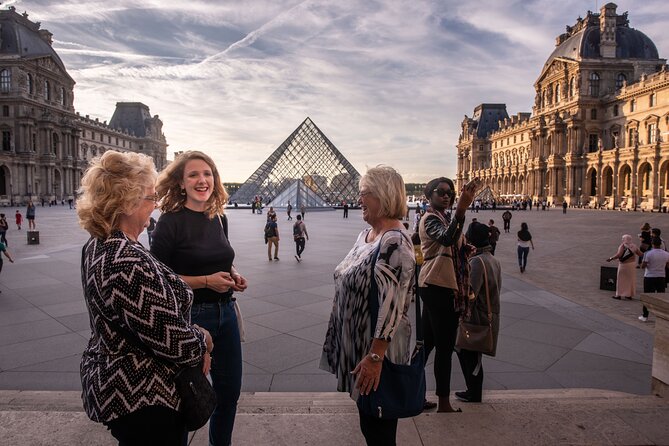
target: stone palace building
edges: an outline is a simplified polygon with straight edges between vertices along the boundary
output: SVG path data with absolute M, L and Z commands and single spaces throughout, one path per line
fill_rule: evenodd
M 18 14 L 12 6 L 0 12 L 0 130 L 2 134 L 2 146 L 0 150 L 0 205 L 23 203 L 30 199 L 37 201 L 66 200 L 73 198 L 89 160 L 109 149 L 140 152 L 152 156 L 158 170 L 166 165 L 166 141 L 162 131 L 162 122 L 157 115 L 152 117 L 147 106 L 141 103 L 117 103 L 116 109 L 109 123 L 80 116 L 74 109 L 74 81 L 69 75 L 62 61 L 52 47 L 52 34 L 37 23 L 30 21 L 26 13 Z
M 653 210 L 669 205 L 669 74 L 665 59 L 661 59 L 653 42 L 642 32 L 630 27 L 627 12 L 618 15 L 616 4 L 608 3 L 597 13 L 589 12 L 556 38 L 556 48 L 548 59 L 534 85 L 536 94 L 532 112 L 508 116 L 505 104 L 482 104 L 476 107 L 472 118 L 465 116 L 458 144 L 458 188 L 471 178 L 480 177 L 500 199 L 526 198 L 545 199 L 554 204 L 585 205 L 610 208 Z

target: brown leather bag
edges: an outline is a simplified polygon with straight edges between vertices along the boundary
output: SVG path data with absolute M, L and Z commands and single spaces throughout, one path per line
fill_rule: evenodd
M 488 320 L 486 325 L 474 324 L 461 318 L 458 328 L 455 346 L 456 348 L 480 352 L 486 354 L 491 354 L 495 351 L 492 323 L 492 314 L 490 301 L 487 275 L 487 271 L 483 260 L 479 258 L 482 264 L 483 268 Z

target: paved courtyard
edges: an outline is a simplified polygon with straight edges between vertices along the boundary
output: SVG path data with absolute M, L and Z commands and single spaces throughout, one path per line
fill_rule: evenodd
M 622 233 L 637 234 L 644 221 L 669 232 L 668 214 L 628 213 L 572 209 L 565 215 L 555 210 L 515 212 L 512 221 L 512 234 L 502 234 L 497 250 L 504 271 L 500 341 L 497 357 L 484 359 L 486 389 L 547 389 L 587 387 L 646 394 L 650 392 L 653 316 L 648 324 L 639 323 L 640 301 L 626 302 L 610 300 L 611 292 L 599 290 L 599 269 L 616 250 Z M 229 210 L 230 237 L 237 254 L 236 267 L 249 279 L 249 289 L 238 297 L 246 322 L 243 391 L 334 391 L 335 378 L 317 368 L 333 295 L 332 271 L 349 249 L 359 231 L 365 226 L 358 211 L 350 211 L 350 219 L 343 220 L 341 211 L 308 212 L 305 220 L 310 236 L 302 264 L 294 260 L 291 226 L 282 214 L 279 222 L 282 239 L 278 262 L 268 262 L 262 236 L 265 216 L 252 215 L 249 210 Z M 88 235 L 78 228 L 75 211 L 62 206 L 36 209 L 41 244 L 27 246 L 25 228 L 18 232 L 13 224 L 8 234 L 9 248 L 17 261 L 14 265 L 6 261 L 0 279 L 0 390 L 79 390 L 79 359 L 89 336 L 89 322 L 81 290 L 79 265 L 80 249 Z M 530 252 L 527 273 L 520 275 L 515 260 L 515 233 L 523 220 L 528 223 L 537 248 Z M 484 223 L 492 216 L 501 227 L 501 212 L 487 211 L 472 215 Z M 463 380 L 458 366 L 453 368 L 453 389 L 463 388 Z M 432 369 L 428 366 L 428 383 L 433 390 Z M 3 208 L 11 222 L 15 209 Z

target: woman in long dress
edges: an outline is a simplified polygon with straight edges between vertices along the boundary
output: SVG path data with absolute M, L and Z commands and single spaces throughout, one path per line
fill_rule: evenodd
M 636 245 L 633 244 L 631 235 L 626 234 L 622 236 L 622 241 L 615 255 L 608 258 L 607 262 L 617 259 L 619 260 L 617 274 L 616 293 L 612 298 L 619 300 L 623 297 L 631 301 L 636 292 L 636 264 L 637 256 L 643 256 L 643 254 Z

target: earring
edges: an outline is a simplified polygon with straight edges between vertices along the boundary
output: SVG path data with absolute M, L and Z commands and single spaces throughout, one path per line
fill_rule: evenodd
M 186 193 L 185 189 L 182 189 L 180 193 L 181 196 L 185 196 L 186 194 Z

